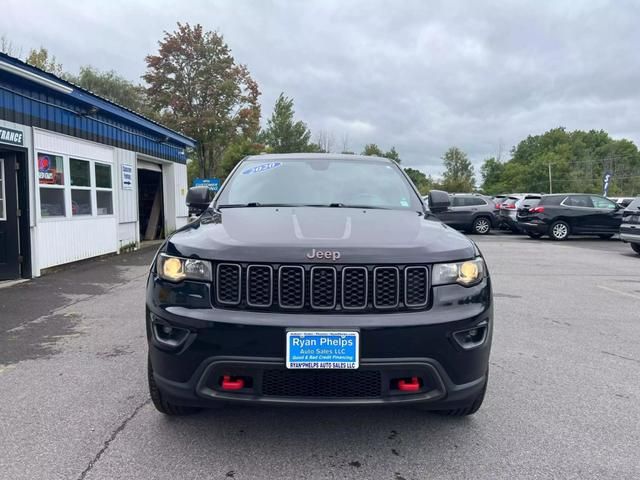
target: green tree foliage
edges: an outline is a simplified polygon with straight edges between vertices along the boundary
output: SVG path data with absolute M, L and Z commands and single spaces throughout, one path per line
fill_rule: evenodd
M 230 173 L 240 160 L 250 155 L 258 155 L 262 153 L 273 153 L 263 144 L 252 141 L 246 138 L 243 138 L 229 146 L 225 152 L 221 164 L 221 177 L 225 177 Z
M 371 156 L 383 157 L 384 153 L 383 152 L 378 146 L 377 144 L 366 144 L 362 152 L 362 155 Z
M 401 163 L 401 159 L 400 159 L 399 155 L 394 146 L 392 146 L 390 150 L 386 152 L 383 156 L 386 158 L 392 159 L 393 160 L 399 164 Z
M 403 169 L 409 177 L 422 195 L 426 195 L 430 190 L 434 189 L 434 182 L 431 176 L 426 176 L 422 171 L 408 167 Z
M 485 193 L 492 194 L 504 193 L 502 180 L 505 167 L 505 164 L 493 157 L 485 159 L 480 170 L 483 181 L 482 187 Z
M 222 179 L 226 178 L 240 160 L 250 155 L 258 155 L 262 153 L 271 153 L 264 144 L 254 142 L 247 138 L 240 138 L 228 146 L 223 155 L 217 175 Z M 200 172 L 198 163 L 193 158 L 187 163 L 188 181 L 190 186 L 194 179 L 200 177 Z
M 270 150 L 275 153 L 316 152 L 321 148 L 316 144 L 311 142 L 311 133 L 307 126 L 304 122 L 294 120 L 295 111 L 293 99 L 286 97 L 282 92 L 276 101 L 272 115 L 267 121 L 266 129 L 260 134 L 259 139 L 261 142 L 269 146 Z
M 55 56 L 49 56 L 48 49 L 41 47 L 38 49 L 31 49 L 25 60 L 26 63 L 58 76 L 62 76 L 64 72 L 63 69 L 62 64 L 58 63 Z
M 456 147 L 452 147 L 447 150 L 442 158 L 445 169 L 443 176 L 443 180 L 442 185 L 445 190 L 449 192 L 472 192 L 475 188 L 475 179 L 473 166 L 464 152 Z
M 147 92 L 151 106 L 161 113 L 160 120 L 165 124 L 198 140 L 198 147 L 195 157 L 201 177 L 208 178 L 220 173 L 220 166 L 225 152 L 230 145 L 242 138 L 254 139 L 259 129 L 260 108 L 258 103 L 259 91 L 257 83 L 252 79 L 246 66 L 237 64 L 222 36 L 216 32 L 205 32 L 201 25 L 178 24 L 177 30 L 171 33 L 165 32 L 164 38 L 160 41 L 158 54 L 146 56 L 147 70 L 143 77 L 149 86 Z
M 602 193 L 602 179 L 606 171 L 613 173 L 612 182 L 609 191 L 609 195 L 630 195 L 640 193 L 640 155 L 636 146 L 626 139 L 614 140 L 605 131 L 567 131 L 563 128 L 555 128 L 540 135 L 530 136 L 520 142 L 512 151 L 512 158 L 497 169 L 491 163 L 483 165 L 483 190 L 488 193 L 519 192 L 549 192 L 549 166 L 551 166 L 553 192 L 571 192 Z M 485 167 L 490 176 L 485 177 Z
M 390 150 L 384 153 L 377 144 L 371 144 L 366 144 L 362 152 L 362 155 L 370 156 L 374 156 L 391 159 L 397 162 L 397 163 L 401 163 L 401 160 L 397 151 L 393 145 Z
M 127 80 L 114 71 L 102 72 L 91 66 L 82 66 L 78 75 L 68 74 L 64 75 L 65 79 L 81 87 L 116 103 L 139 113 L 151 116 L 155 114 L 148 108 L 147 100 L 144 87 L 135 84 Z

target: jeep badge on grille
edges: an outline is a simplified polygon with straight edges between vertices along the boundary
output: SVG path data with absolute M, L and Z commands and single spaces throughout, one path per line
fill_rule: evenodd
M 312 249 L 312 251 L 306 254 L 306 257 L 310 259 L 329 259 L 335 261 L 339 260 L 342 254 L 338 251 L 330 251 L 328 250 L 324 251 Z

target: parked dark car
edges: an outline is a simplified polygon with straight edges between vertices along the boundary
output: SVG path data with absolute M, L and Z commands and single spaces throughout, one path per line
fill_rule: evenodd
M 632 249 L 640 255 L 640 197 L 637 197 L 629 204 L 623 212 L 622 223 L 620 229 L 620 238 L 622 241 L 630 243 Z
M 533 238 L 539 238 L 546 235 L 555 240 L 565 240 L 571 235 L 596 235 L 604 239 L 608 239 L 619 232 L 622 218 L 622 208 L 607 198 L 598 195 L 588 194 L 552 194 L 550 195 L 543 195 L 538 205 L 529 209 L 528 213 L 518 217 L 518 223 L 522 230 Z
M 211 205 L 204 205 L 199 218 L 171 235 L 158 251 L 147 282 L 146 325 L 149 351 L 148 376 L 150 395 L 157 410 L 170 416 L 230 402 L 289 405 L 409 405 L 456 416 L 473 414 L 481 405 L 486 391 L 493 319 L 491 280 L 478 247 L 468 238 L 443 224 L 425 211 L 419 193 L 398 165 L 393 160 L 364 156 L 321 154 L 288 154 L 246 157 L 235 167 Z M 429 196 L 430 212 L 437 213 L 449 206 L 447 192 L 432 191 Z M 192 209 L 202 204 L 207 192 L 196 191 L 188 198 Z
M 536 206 L 539 202 L 542 196 L 541 194 L 512 194 L 505 199 L 500 206 L 499 216 L 502 224 L 515 233 L 520 233 L 521 230 L 518 224 L 518 213 L 528 212 L 529 208 Z
M 476 234 L 488 234 L 492 228 L 498 227 L 498 208 L 492 198 L 483 195 L 475 194 L 450 194 L 450 198 L 451 206 L 444 211 L 435 214 L 442 222 L 456 229 Z

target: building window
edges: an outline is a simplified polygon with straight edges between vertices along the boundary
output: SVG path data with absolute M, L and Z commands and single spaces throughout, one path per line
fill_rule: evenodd
M 44 188 L 40 187 L 40 194 L 41 216 L 44 217 L 63 217 L 66 215 L 65 206 L 64 189 Z
M 40 205 L 42 217 L 64 217 L 66 214 L 65 206 L 64 181 L 64 166 L 63 157 L 44 153 L 38 153 L 38 175 L 40 187 Z
M 63 157 L 55 155 L 40 153 L 38 153 L 38 159 L 39 181 L 40 185 L 49 185 L 64 186 L 64 174 Z
M 113 203 L 112 180 L 111 166 L 109 165 L 99 163 L 95 163 L 96 194 L 97 214 L 100 215 L 113 215 Z
M 69 168 L 71 188 L 72 216 L 81 215 L 92 215 L 91 187 L 90 162 L 88 161 L 71 158 L 69 161 Z
M 4 170 L 4 159 L 0 158 L 0 220 L 6 220 L 5 196 L 5 188 L 4 177 L 5 179 Z

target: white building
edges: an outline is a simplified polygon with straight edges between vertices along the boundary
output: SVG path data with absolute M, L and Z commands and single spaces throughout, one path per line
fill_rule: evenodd
M 195 147 L 194 140 L 10 56 L 0 54 L 0 280 L 39 276 L 43 270 L 63 264 L 135 247 L 144 240 L 161 238 L 187 223 L 186 193 L 188 188 L 185 149 Z

